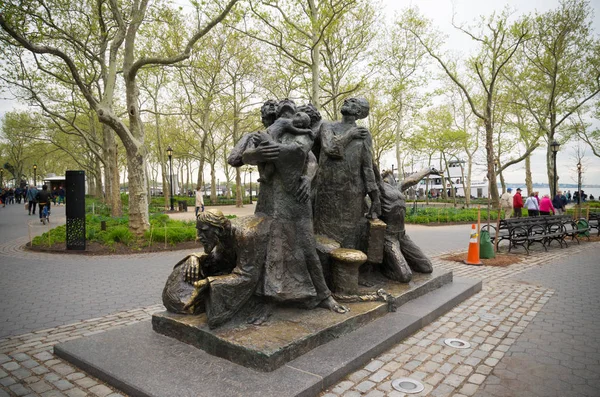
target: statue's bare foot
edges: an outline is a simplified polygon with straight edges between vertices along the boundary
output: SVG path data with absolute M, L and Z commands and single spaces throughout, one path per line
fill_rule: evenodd
M 247 321 L 248 324 L 261 325 L 265 323 L 271 315 L 273 310 L 273 305 L 269 303 L 264 303 L 259 306 Z
M 348 308 L 340 304 L 331 296 L 329 296 L 329 297 L 320 302 L 319 306 L 330 310 L 337 313 L 345 313 L 350 312 Z

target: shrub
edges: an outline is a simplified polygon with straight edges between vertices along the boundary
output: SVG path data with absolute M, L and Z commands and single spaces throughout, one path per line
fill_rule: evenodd
M 32 241 L 32 245 L 35 246 L 48 247 L 58 243 L 66 243 L 66 225 L 61 225 L 39 236 L 34 237 Z
M 128 245 L 131 243 L 134 237 L 132 233 L 129 230 L 127 226 L 117 226 L 109 229 L 107 235 L 107 241 L 116 243 L 117 242 L 124 243 L 122 244 Z

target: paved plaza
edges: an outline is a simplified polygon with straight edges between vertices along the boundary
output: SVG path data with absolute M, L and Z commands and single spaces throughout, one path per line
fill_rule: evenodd
M 392 387 L 392 380 L 408 376 L 421 381 L 426 389 L 414 396 L 600 396 L 600 287 L 600 242 L 573 244 L 564 249 L 554 246 L 547 252 L 536 250 L 530 256 L 520 255 L 521 263 L 507 267 L 474 267 L 440 260 L 442 253 L 466 250 L 471 225 L 431 227 L 410 225 L 407 232 L 434 260 L 436 267 L 453 270 L 455 275 L 483 280 L 483 291 L 469 299 L 325 391 L 321 396 L 404 396 Z M 39 226 L 28 228 L 27 223 L 32 217 L 23 212 L 22 204 L 0 208 L 0 396 L 117 396 L 124 395 L 53 355 L 52 348 L 57 343 L 149 320 L 152 313 L 163 309 L 160 297 L 164 283 L 173 266 L 186 252 L 179 251 L 121 256 L 87 256 L 28 252 L 21 248 L 28 238 L 45 230 Z M 460 338 L 472 344 L 469 349 L 454 349 L 443 344 L 444 338 Z M 52 224 L 64 223 L 64 207 L 53 208 Z M 220 208 L 226 213 L 241 215 L 252 212 L 252 207 L 248 206 L 241 210 L 230 207 Z M 193 219 L 193 212 L 175 215 Z

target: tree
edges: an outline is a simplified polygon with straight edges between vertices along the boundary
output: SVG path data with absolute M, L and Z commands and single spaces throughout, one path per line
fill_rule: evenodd
M 497 99 L 497 87 L 500 82 L 502 69 L 510 62 L 518 48 L 526 40 L 527 34 L 525 21 L 520 21 L 511 25 L 509 21 L 509 12 L 505 11 L 498 15 L 494 13 L 486 18 L 481 20 L 477 27 L 478 32 L 472 32 L 461 26 L 454 26 L 466 34 L 479 45 L 479 51 L 466 62 L 467 71 L 478 77 L 479 88 L 484 94 L 484 100 L 479 102 L 474 99 L 475 94 L 467 88 L 463 78 L 458 74 L 456 63 L 448 59 L 444 60 L 436 45 L 439 39 L 429 31 L 429 25 L 427 21 L 420 19 L 414 23 L 402 25 L 414 35 L 432 58 L 434 58 L 448 76 L 461 90 L 465 95 L 474 115 L 482 121 L 485 127 L 485 136 L 487 171 L 487 177 L 490 184 L 491 195 L 494 205 L 498 206 L 499 200 L 494 163 L 495 152 L 493 147 L 494 131 L 493 112 L 494 104 Z
M 365 85 L 368 74 L 357 74 L 358 70 L 372 55 L 373 51 L 369 48 L 376 33 L 375 24 L 380 18 L 375 9 L 377 5 L 370 2 L 358 1 L 346 12 L 341 14 L 328 28 L 323 38 L 321 53 L 324 70 L 320 79 L 321 105 L 324 112 L 330 120 L 337 120 L 340 116 L 339 110 L 343 99 L 351 95 Z
M 250 39 L 236 32 L 231 32 L 227 37 L 225 49 L 229 59 L 224 65 L 224 72 L 229 82 L 229 86 L 224 93 L 223 106 L 230 111 L 224 126 L 226 128 L 231 139 L 224 147 L 223 154 L 223 164 L 228 186 L 230 181 L 230 171 L 235 172 L 235 194 L 237 207 L 243 207 L 243 194 L 241 178 L 241 169 L 237 167 L 231 171 L 226 159 L 230 148 L 237 143 L 243 133 L 259 129 L 258 117 L 252 117 L 248 109 L 255 106 L 253 99 L 257 93 L 257 89 L 253 82 L 259 72 L 260 60 Z
M 277 0 L 251 0 L 248 4 L 253 20 L 247 20 L 242 30 L 248 35 L 263 43 L 268 45 L 310 74 L 310 101 L 319 109 L 321 105 L 321 51 L 324 39 L 330 27 L 357 4 L 358 0 L 291 0 L 283 3 Z
M 467 207 L 470 205 L 471 193 L 472 171 L 474 161 L 474 157 L 479 148 L 480 129 L 481 123 L 473 122 L 473 114 L 463 91 L 454 86 L 450 91 L 451 95 L 450 97 L 454 123 L 455 127 L 458 131 L 462 131 L 460 143 L 461 149 L 465 154 L 467 158 L 467 175 L 465 178 L 463 166 L 461 167 L 463 184 L 465 195 L 465 203 Z
M 415 8 L 408 8 L 395 21 L 391 28 L 383 29 L 378 41 L 375 59 L 378 65 L 379 72 L 386 81 L 382 88 L 390 98 L 389 104 L 393 119 L 397 168 L 402 169 L 403 160 L 402 151 L 402 143 L 410 129 L 411 122 L 419 109 L 423 107 L 425 97 L 418 89 L 426 85 L 426 80 L 424 71 L 427 67 L 425 56 L 426 52 L 415 37 L 405 27 L 418 21 Z
M 33 173 L 32 168 L 33 164 L 37 162 L 36 151 L 36 146 L 39 146 L 39 140 L 36 139 L 40 132 L 40 126 L 30 114 L 23 112 L 7 112 L 3 118 L 0 133 L 1 142 L 0 148 L 2 155 L 3 165 L 12 175 L 16 185 L 20 183 L 21 179 L 29 180 L 33 181 Z M 5 181 L 10 178 L 5 174 L 4 177 Z M 27 130 L 27 134 L 23 133 Z
M 522 48 L 522 55 L 526 60 L 522 69 L 511 80 L 515 88 L 520 94 L 520 102 L 531 114 L 544 134 L 547 142 L 546 158 L 549 185 L 554 187 L 554 158 L 550 145 L 553 140 L 566 141 L 567 137 L 561 137 L 561 128 L 568 129 L 564 122 L 583 107 L 600 92 L 600 40 L 592 35 L 593 14 L 587 0 L 563 0 L 557 9 L 536 16 L 530 23 L 531 37 Z M 556 193 L 552 187 L 551 192 L 553 197 Z M 522 84 L 523 80 L 529 83 Z
M 23 47 L 32 53 L 43 57 L 49 64 L 60 63 L 64 72 L 60 75 L 49 73 L 52 77 L 62 79 L 68 78 L 79 89 L 91 108 L 97 113 L 99 121 L 114 131 L 119 136 L 127 155 L 129 182 L 129 229 L 136 234 L 143 234 L 149 227 L 146 155 L 143 126 L 139 108 L 139 90 L 136 78 L 141 69 L 155 65 L 173 65 L 189 58 L 196 43 L 226 16 L 238 0 L 230 0 L 224 8 L 220 8 L 204 27 L 198 29 L 191 37 L 184 39 L 178 35 L 180 28 L 169 23 L 173 18 L 171 9 L 160 7 L 151 10 L 166 18 L 151 18 L 154 22 L 165 21 L 162 30 L 171 33 L 152 38 L 158 50 L 148 55 L 139 55 L 138 40 L 143 40 L 143 25 L 146 20 L 149 4 L 147 0 L 134 0 L 130 3 L 120 4 L 112 0 L 107 2 L 92 2 L 81 5 L 77 2 L 48 4 L 41 2 L 7 2 L 0 16 L 0 25 L 11 38 L 4 39 L 12 45 Z M 111 36 L 107 85 L 115 86 L 118 54 L 122 56 L 121 69 L 125 93 L 125 101 L 127 112 L 127 122 L 113 111 L 113 97 L 109 95 L 100 98 L 90 85 L 89 70 L 78 61 L 86 55 L 97 56 L 87 45 L 87 38 L 92 38 L 96 32 L 101 32 L 100 36 Z M 71 13 L 81 13 L 94 16 L 88 20 L 94 23 L 87 26 L 71 26 Z M 108 43 L 104 41 L 104 49 L 108 49 Z M 79 32 L 72 28 L 85 28 Z M 114 89 L 106 89 L 112 93 Z

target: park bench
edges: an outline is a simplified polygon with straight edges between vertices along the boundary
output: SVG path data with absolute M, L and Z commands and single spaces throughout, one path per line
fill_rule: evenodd
M 566 246 L 567 228 L 565 224 L 570 224 L 571 220 L 569 216 L 562 215 L 560 216 L 547 216 L 516 218 L 501 220 L 497 232 L 495 226 L 491 225 L 486 225 L 481 229 L 489 231 L 492 242 L 498 237 L 498 244 L 503 240 L 509 240 L 509 253 L 514 248 L 521 246 L 525 249 L 528 255 L 530 246 L 535 243 L 541 243 L 546 251 L 548 246 L 554 241 L 558 241 L 561 247 Z
M 598 237 L 599 235 L 600 237 L 600 213 L 596 212 L 592 213 L 589 213 L 588 222 L 588 223 L 590 230 L 592 229 L 596 229 Z

